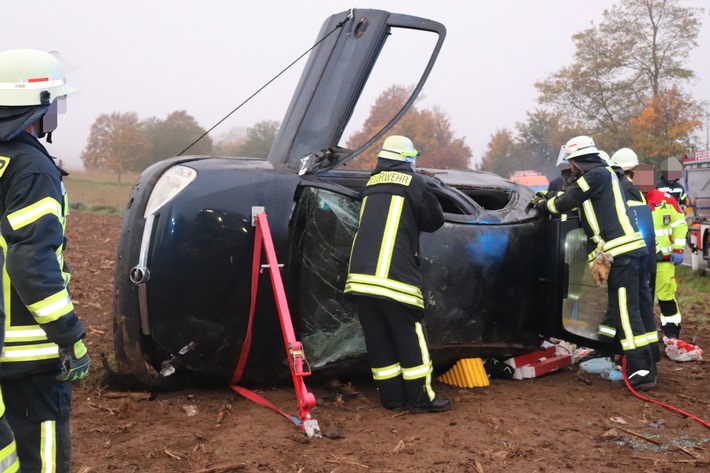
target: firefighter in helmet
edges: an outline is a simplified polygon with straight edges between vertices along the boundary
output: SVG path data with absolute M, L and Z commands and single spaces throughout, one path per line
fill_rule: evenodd
M 635 170 L 640 166 L 637 155 L 631 148 L 621 148 L 612 155 L 610 164 L 616 173 L 627 200 L 628 205 L 636 220 L 637 224 L 646 244 L 648 255 L 641 257 L 641 266 L 646 268 L 646 282 L 649 290 L 641 292 L 639 303 L 641 316 L 654 363 L 658 363 L 661 359 L 658 339 L 658 332 L 654 312 L 654 287 L 656 275 L 656 263 L 655 258 L 656 238 L 654 228 L 653 217 L 642 192 L 634 183 Z
M 568 141 L 564 147 L 567 161 L 576 179 L 564 193 L 550 198 L 537 200 L 534 206 L 545 213 L 558 214 L 576 207 L 580 208 L 582 225 L 589 238 L 590 248 L 590 264 L 601 251 L 607 261 L 612 259 L 607 281 L 609 310 L 608 314 L 612 322 L 608 336 L 613 337 L 618 336 L 626 361 L 626 370 L 628 381 L 633 388 L 639 390 L 651 389 L 656 386 L 655 366 L 641 317 L 639 304 L 641 292 L 649 289 L 645 282 L 646 271 L 641 265 L 641 257 L 648 254 L 645 242 L 633 218 L 629 216 L 629 207 L 616 174 L 601 157 L 593 139 L 588 136 L 578 136 Z
M 23 473 L 44 471 L 69 472 L 71 457 L 69 418 L 71 402 L 71 382 L 85 378 L 89 369 L 89 357 L 82 341 L 85 335 L 84 326 L 74 311 L 68 288 L 70 276 L 64 260 L 65 228 L 69 207 L 62 179 L 65 174 L 38 139 L 45 138 L 49 142 L 57 124 L 57 115 L 66 96 L 75 90 L 67 84 L 58 55 L 31 49 L 0 51 L 0 233 L 4 258 L 3 275 L 5 345 L 2 349 L 0 379 L 8 420 L 17 440 L 17 450 Z
M 432 386 L 432 367 L 423 320 L 425 304 L 422 288 L 423 281 L 418 259 L 420 232 L 433 232 L 444 224 L 443 211 L 436 197 L 429 189 L 423 177 L 414 172 L 414 161 L 418 153 L 411 140 L 403 136 L 393 135 L 385 139 L 375 169 L 361 192 L 362 198 L 359 226 L 353 242 L 345 293 L 355 297 L 359 317 L 364 333 L 372 374 L 378 388 L 380 399 L 385 408 L 399 410 L 408 405 L 414 413 L 438 412 L 448 410 L 452 404 L 450 400 L 437 395 Z

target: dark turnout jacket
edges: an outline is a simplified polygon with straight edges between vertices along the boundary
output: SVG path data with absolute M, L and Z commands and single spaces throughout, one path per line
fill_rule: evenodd
M 414 173 L 408 163 L 380 158 L 375 170 L 361 192 L 363 196 L 359 227 L 353 243 L 345 292 L 351 295 L 362 295 L 389 299 L 418 308 L 423 309 L 422 278 L 418 257 L 420 231 L 433 232 L 444 224 L 443 211 L 437 199 L 428 187 L 423 177 Z
M 4 256 L 3 279 L 10 282 L 9 290 L 5 285 L 4 310 L 6 319 L 5 330 L 5 342 L 0 359 L 2 379 L 7 379 L 34 373 L 60 371 L 58 346 L 70 346 L 82 337 L 84 329 L 80 319 L 75 315 L 68 289 L 70 275 L 63 258 L 65 222 L 68 211 L 68 204 L 60 170 L 46 150 L 35 137 L 24 131 L 8 141 L 0 141 L 0 242 Z
M 605 165 L 600 158 L 591 158 L 586 162 L 579 163 L 585 168 L 585 173 L 570 185 L 566 192 L 547 200 L 547 208 L 551 214 L 558 214 L 576 207 L 581 207 L 582 225 L 590 239 L 597 246 L 603 245 L 602 250 L 613 255 L 642 256 L 647 253 L 644 240 L 636 224 L 635 219 L 631 217 L 622 186 L 617 175 L 611 167 Z

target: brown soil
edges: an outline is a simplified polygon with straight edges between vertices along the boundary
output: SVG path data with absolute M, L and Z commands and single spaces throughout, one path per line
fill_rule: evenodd
M 380 407 L 372 382 L 342 379 L 340 393 L 327 388 L 335 383 L 307 383 L 319 402 L 312 413 L 327 437 L 311 440 L 281 415 L 239 396 L 228 388 L 207 390 L 197 388 L 165 393 L 131 393 L 107 382 L 98 355 L 112 353 L 112 280 L 120 217 L 74 212 L 69 219 L 67 260 L 73 269 L 73 300 L 88 329 L 87 344 L 93 357 L 91 381 L 75 385 L 72 424 L 74 448 L 74 472 L 335 472 L 619 472 L 697 472 L 710 470 L 710 430 L 699 422 L 633 396 L 627 389 L 592 374 L 581 380 L 576 366 L 530 380 L 493 380 L 489 387 L 466 389 L 439 384 L 438 392 L 454 400 L 454 409 L 445 413 L 419 415 L 386 411 Z M 710 421 L 709 379 L 703 362 L 676 363 L 666 358 L 659 364 L 660 384 L 646 396 Z M 291 384 L 259 391 L 268 400 L 290 414 L 299 414 Z M 710 329 L 686 323 L 683 331 L 707 349 Z

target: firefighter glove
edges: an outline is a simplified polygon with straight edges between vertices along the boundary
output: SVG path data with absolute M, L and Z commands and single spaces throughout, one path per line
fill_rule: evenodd
M 671 262 L 676 266 L 682 264 L 683 260 L 683 253 L 676 252 L 672 252 L 670 256 L 670 262 Z
M 57 381 L 68 382 L 74 382 L 85 378 L 89 371 L 90 361 L 87 349 L 82 340 L 79 340 L 71 346 L 65 347 L 60 347 L 60 360 L 62 364 L 62 371 L 57 377 Z
M 613 256 L 608 253 L 604 253 L 601 249 L 597 249 L 597 254 L 590 268 L 591 276 L 596 285 L 599 286 L 605 283 L 608 279 L 609 273 L 611 269 L 611 265 L 613 262 Z
M 530 209 L 534 208 L 546 215 L 547 211 L 547 200 L 545 196 L 537 192 L 531 200 L 527 207 L 526 212 Z

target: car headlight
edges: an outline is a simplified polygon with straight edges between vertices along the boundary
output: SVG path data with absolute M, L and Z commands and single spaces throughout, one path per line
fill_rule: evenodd
M 189 185 L 197 177 L 197 172 L 193 169 L 187 166 L 177 165 L 166 171 L 158 180 L 152 191 L 144 213 L 144 219 L 158 211 L 164 205 Z

